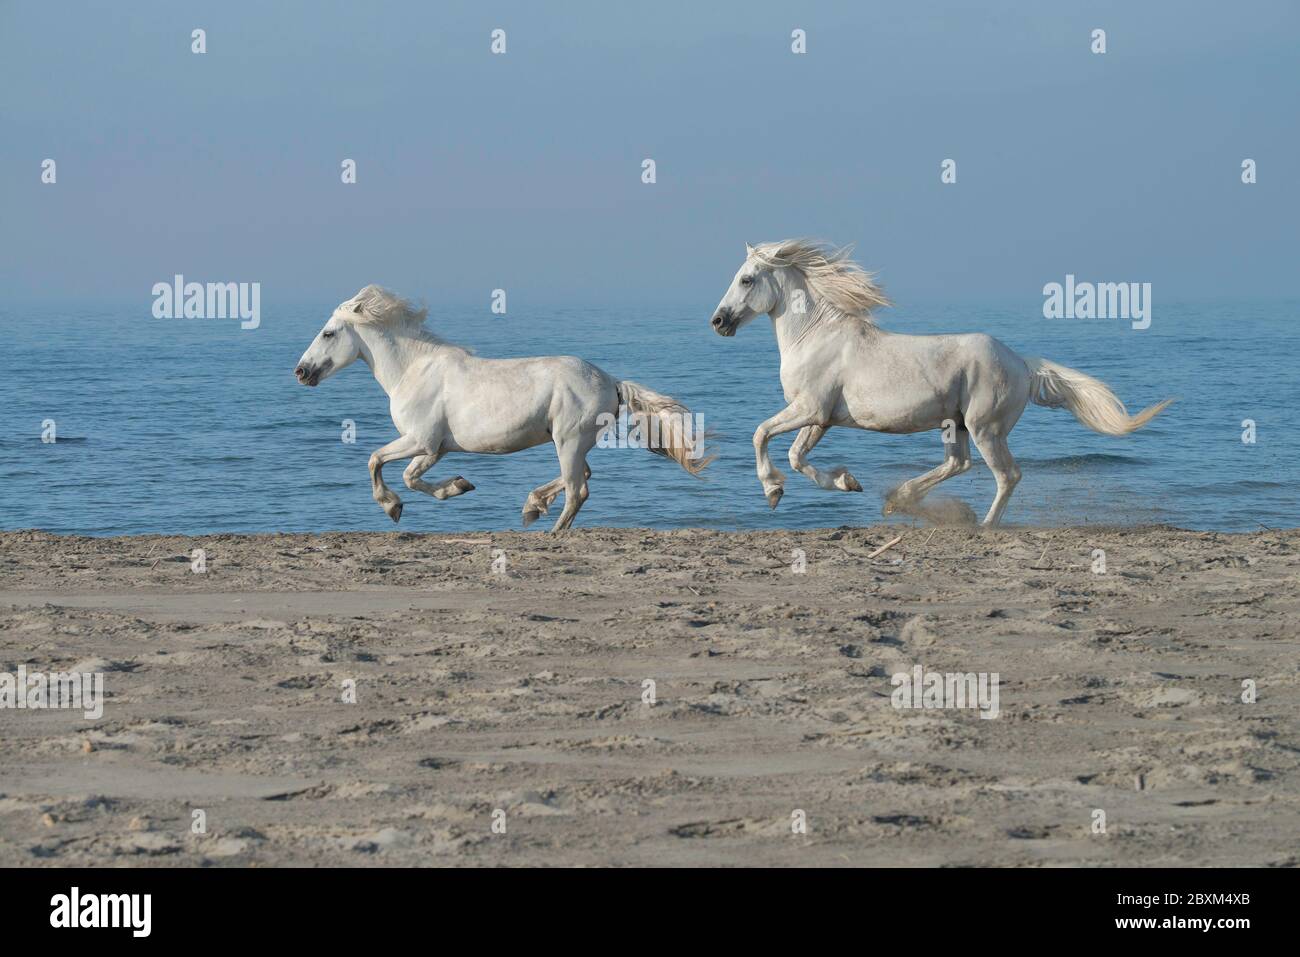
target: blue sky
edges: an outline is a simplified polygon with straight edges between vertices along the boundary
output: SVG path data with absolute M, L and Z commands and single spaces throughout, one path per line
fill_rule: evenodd
M 512 306 L 667 304 L 712 309 L 740 261 L 743 243 L 807 234 L 854 244 L 897 302 L 1031 298 L 1069 271 L 1085 279 L 1153 282 L 1156 300 L 1292 297 L 1296 235 L 1300 5 L 1292 2 L 1011 2 L 695 3 L 124 3 L 64 4 L 0 2 L 0 282 L 11 301 L 138 303 L 147 310 L 150 286 L 179 272 L 196 281 L 261 281 L 264 303 L 339 301 L 371 280 L 433 302 L 486 303 L 492 288 L 507 288 Z M 1257 160 L 1259 183 L 1241 185 L 1240 162 Z M 491 55 L 489 32 L 506 29 L 508 53 Z M 358 184 L 340 183 L 342 159 L 358 161 Z M 208 53 L 190 53 L 190 31 L 206 29 Z M 40 162 L 56 159 L 58 184 L 40 183 Z M 1107 30 L 1107 54 L 1089 52 L 1092 29 Z M 939 183 L 944 158 L 957 160 L 957 184 Z M 790 53 L 793 28 L 807 31 L 807 54 Z M 641 183 L 641 161 L 656 160 L 658 183 Z

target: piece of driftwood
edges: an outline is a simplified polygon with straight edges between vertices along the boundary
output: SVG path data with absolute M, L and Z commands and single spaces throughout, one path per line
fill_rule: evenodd
M 893 539 L 867 555 L 867 559 L 873 559 L 903 540 L 904 536 L 900 535 Z

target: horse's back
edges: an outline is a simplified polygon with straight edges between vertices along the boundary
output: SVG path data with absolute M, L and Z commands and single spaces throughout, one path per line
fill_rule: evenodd
M 616 412 L 618 401 L 617 380 L 594 364 L 578 356 L 562 355 L 510 360 L 490 360 L 517 364 L 516 369 L 533 384 L 530 391 L 538 401 L 546 405 L 549 417 L 554 421 L 562 421 L 569 424 L 593 422 L 596 416 L 603 412 Z
M 961 339 L 970 361 L 988 368 L 996 367 L 1017 370 L 1024 368 L 1024 364 L 1018 353 L 1006 344 L 992 335 L 977 332 L 962 334 L 956 338 Z

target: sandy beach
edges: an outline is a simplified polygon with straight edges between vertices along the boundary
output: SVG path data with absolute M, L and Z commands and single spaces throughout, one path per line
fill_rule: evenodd
M 79 538 L 32 532 L 0 533 L 0 672 L 102 672 L 105 707 L 97 721 L 70 710 L 0 710 L 0 865 L 957 865 L 1298 865 L 1300 838 L 1300 530 L 1226 534 L 1147 528 L 973 530 L 885 527 L 801 532 L 673 532 L 588 528 L 565 534 L 372 534 Z M 929 671 L 998 675 L 999 710 L 895 708 L 893 674 Z M 193 571 L 194 549 L 204 550 L 205 571 Z

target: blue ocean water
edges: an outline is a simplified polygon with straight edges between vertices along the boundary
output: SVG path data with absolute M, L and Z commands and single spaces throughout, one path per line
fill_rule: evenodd
M 155 320 L 146 301 L 136 310 L 10 309 L 0 314 L 0 526 L 92 535 L 237 531 L 393 530 L 394 526 L 370 498 L 368 453 L 395 437 L 384 394 L 361 362 L 312 390 L 296 383 L 290 371 L 333 305 L 263 306 L 260 328 L 242 331 L 236 320 Z M 1298 302 L 1163 305 L 1157 301 L 1151 328 L 1134 331 L 1125 320 L 1044 320 L 1037 300 L 1010 306 L 916 306 L 883 312 L 882 326 L 907 333 L 988 331 L 1021 353 L 1042 355 L 1108 381 L 1133 411 L 1168 395 L 1180 400 L 1145 430 L 1123 439 L 1095 435 L 1063 411 L 1029 406 L 1009 442 L 1025 473 L 1005 520 L 1028 525 L 1168 523 L 1192 529 L 1240 530 L 1300 526 L 1295 415 L 1300 393 L 1300 349 L 1296 341 Z M 522 311 L 496 317 L 485 309 L 435 309 L 429 324 L 440 334 L 488 356 L 574 354 L 682 400 L 719 433 L 719 458 L 702 481 L 639 449 L 593 449 L 591 495 L 576 525 L 724 528 L 819 527 L 878 523 L 884 490 L 941 462 L 940 434 L 893 436 L 833 429 L 811 455 L 818 466 L 848 465 L 866 489 L 860 495 L 822 491 L 789 469 L 785 456 L 793 434 L 773 442 L 774 461 L 789 476 L 780 508 L 769 511 L 753 469 L 753 427 L 783 406 L 774 336 L 766 318 L 757 320 L 732 340 L 709 330 L 710 301 L 694 308 Z M 515 530 L 527 491 L 559 474 L 553 450 L 547 446 L 508 456 L 447 456 L 425 479 L 465 475 L 477 490 L 442 503 L 401 486 L 401 462 L 388 465 L 385 478 L 406 502 L 401 531 Z M 937 492 L 962 497 L 982 516 L 994 494 L 991 474 L 978 464 Z M 53 419 L 59 442 L 41 442 L 42 422 Z M 1242 443 L 1242 420 L 1256 422 L 1257 442 Z M 356 444 L 341 442 L 344 419 L 356 422 Z

